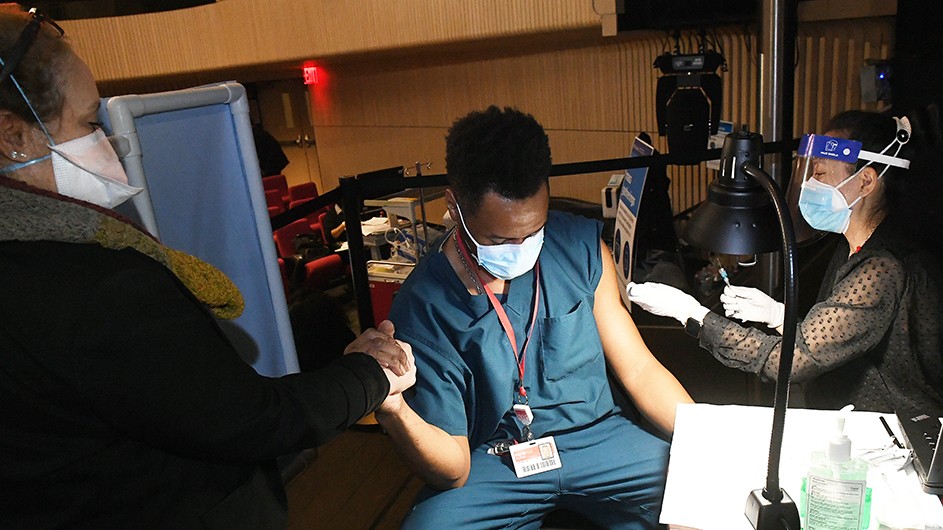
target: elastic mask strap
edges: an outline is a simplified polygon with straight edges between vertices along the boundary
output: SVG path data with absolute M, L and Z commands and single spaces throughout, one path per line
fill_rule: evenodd
M 869 161 L 867 164 L 860 169 L 856 171 L 844 180 L 838 184 L 834 186 L 837 190 L 842 187 L 849 182 L 871 164 Z M 883 176 L 883 171 L 882 174 Z M 880 179 L 880 174 L 879 177 Z
M 474 237 L 470 232 L 470 231 L 467 227 L 464 222 L 464 216 L 461 210 L 457 200 L 455 202 L 457 211 L 458 211 L 461 223 L 466 233 L 475 245 L 476 249 L 482 246 L 476 241 Z M 475 256 L 475 257 L 477 261 L 477 256 Z
M 40 118 L 18 82 L 12 74 L 9 77 L 9 78 L 26 103 L 31 112 L 45 135 L 49 141 L 50 145 L 55 145 L 55 143 L 45 127 L 41 119 Z M 0 57 L 0 67 L 4 66 L 4 61 Z
M 0 169 L 0 174 L 7 174 L 41 162 L 51 158 L 51 154 L 41 157 L 37 158 L 24 162 L 14 164 L 1 168 Z
M 853 208 L 863 197 L 864 196 L 859 195 L 858 198 L 857 198 L 848 205 L 848 208 L 849 210 Z

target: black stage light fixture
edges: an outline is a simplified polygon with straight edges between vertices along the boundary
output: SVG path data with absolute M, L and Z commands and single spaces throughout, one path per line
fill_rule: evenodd
M 679 163 L 695 164 L 701 161 L 707 148 L 709 135 L 717 133 L 722 107 L 722 80 L 715 70 L 725 65 L 725 57 L 716 51 L 708 50 L 693 54 L 665 53 L 655 59 L 654 64 L 664 75 L 658 79 L 656 89 L 656 116 L 659 134 L 667 137 L 669 152 L 676 156 L 680 156 Z
M 782 191 L 776 183 L 760 166 L 762 158 L 762 137 L 758 134 L 741 131 L 726 136 L 722 150 L 720 174 L 710 186 L 708 199 L 692 216 L 685 229 L 683 239 L 693 246 L 726 254 L 755 254 L 769 252 L 781 244 L 783 253 L 784 319 L 780 361 L 774 401 L 766 488 L 749 493 L 744 513 L 757 530 L 800 529 L 798 512 L 795 503 L 779 486 L 779 466 L 794 350 L 797 318 L 797 287 L 795 265 L 796 241 L 792 222 Z

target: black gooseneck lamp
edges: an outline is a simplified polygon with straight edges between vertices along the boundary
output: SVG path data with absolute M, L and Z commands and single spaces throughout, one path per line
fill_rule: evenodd
M 794 502 L 779 486 L 779 466 L 794 350 L 797 316 L 797 286 L 795 268 L 796 244 L 792 221 L 782 192 L 777 184 L 761 167 L 763 144 L 761 135 L 744 130 L 726 135 L 722 150 L 719 176 L 710 184 L 707 201 L 693 213 L 683 233 L 683 239 L 694 247 L 726 254 L 759 254 L 773 251 L 781 244 L 783 256 L 784 294 L 784 319 L 780 361 L 775 393 L 767 479 L 765 489 L 751 491 L 746 503 L 745 514 L 756 530 L 799 529 L 799 514 Z

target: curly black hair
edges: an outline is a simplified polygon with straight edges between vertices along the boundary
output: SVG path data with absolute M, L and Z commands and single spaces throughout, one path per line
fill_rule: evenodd
M 453 123 L 446 138 L 446 165 L 448 181 L 464 209 L 470 214 L 476 213 L 485 194 L 493 192 L 503 197 L 515 200 L 529 198 L 539 191 L 548 181 L 551 164 L 551 155 L 548 138 L 542 126 L 530 115 L 510 107 L 500 108 L 493 105 L 482 111 L 474 111 Z
M 35 39 L 12 74 L 29 99 L 40 118 L 45 122 L 50 121 L 59 115 L 63 109 L 64 97 L 62 90 L 63 81 L 60 68 L 64 62 L 75 55 L 65 38 L 59 38 L 59 33 L 43 24 Z M 6 58 L 29 20 L 31 16 L 14 4 L 0 5 L 0 58 Z M 35 118 L 23 97 L 13 84 L 12 80 L 8 78 L 0 85 L 0 109 L 7 109 L 29 123 L 35 122 Z

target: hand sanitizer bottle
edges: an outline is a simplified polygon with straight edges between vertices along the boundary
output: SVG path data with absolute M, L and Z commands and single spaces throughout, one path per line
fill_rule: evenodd
M 812 453 L 808 475 L 803 478 L 800 501 L 800 508 L 804 530 L 864 530 L 870 526 L 871 490 L 866 484 L 869 463 L 859 458 L 851 458 L 851 440 L 844 434 L 845 414 L 853 408 L 850 404 L 841 410 L 837 419 L 836 433 L 830 440 L 826 451 L 819 451 Z

